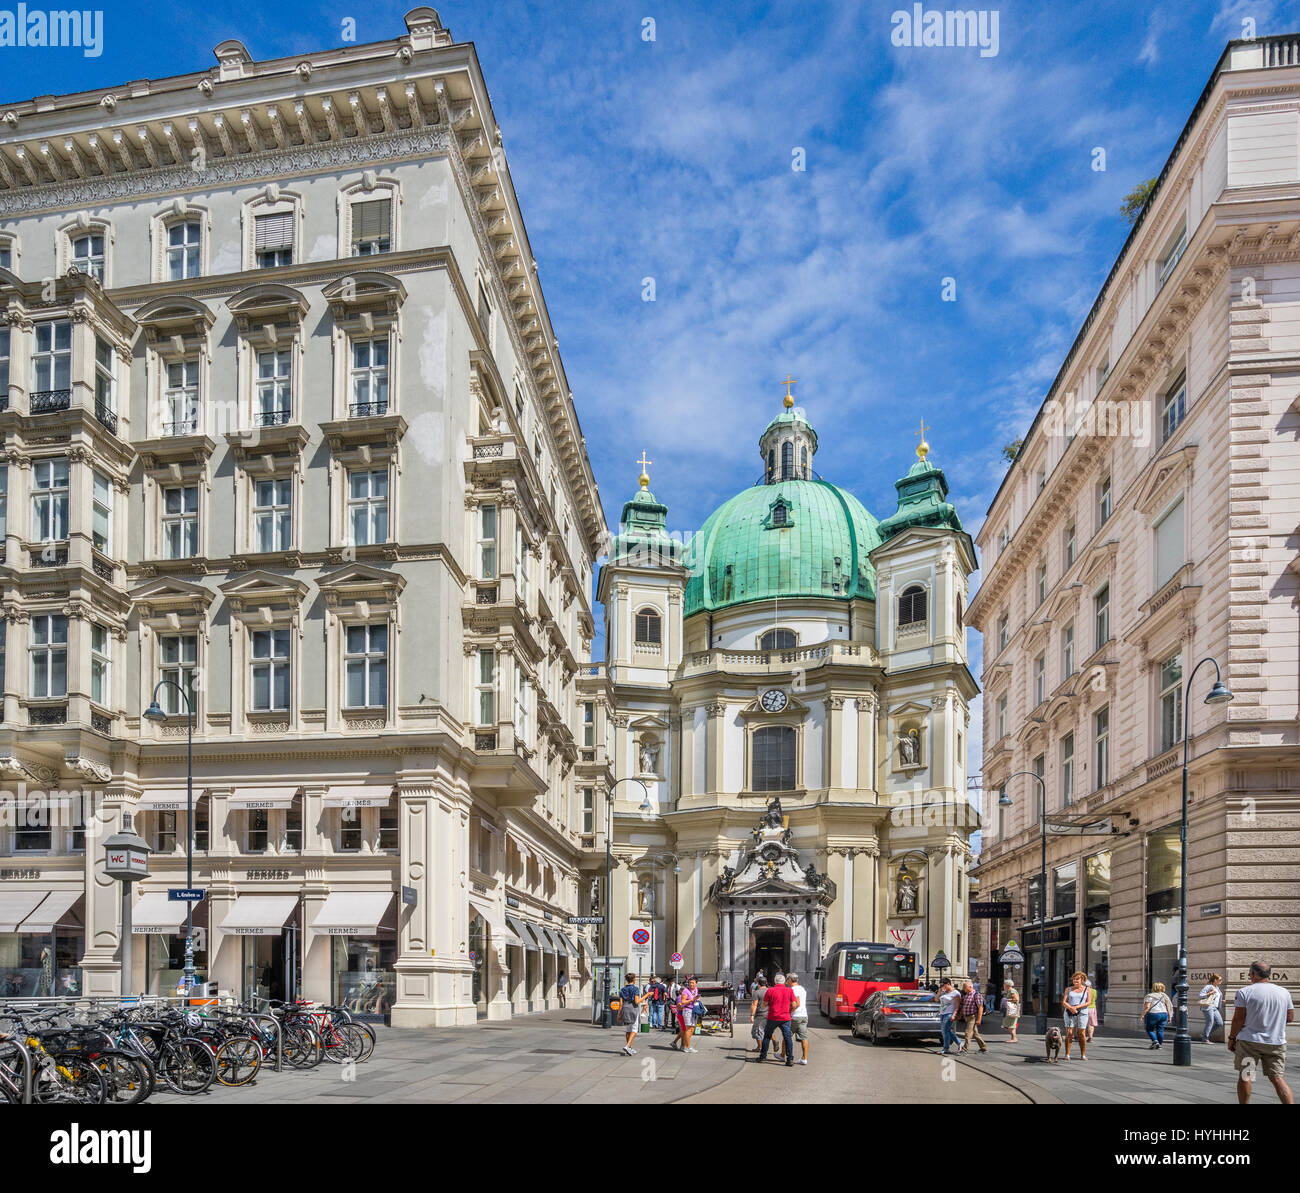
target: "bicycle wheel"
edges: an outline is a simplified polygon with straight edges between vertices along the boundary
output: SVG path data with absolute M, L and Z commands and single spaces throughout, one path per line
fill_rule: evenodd
M 324 1051 L 319 1034 L 313 1028 L 301 1023 L 285 1026 L 283 1052 L 285 1061 L 295 1068 L 312 1069 L 321 1062 Z
M 42 1065 L 37 1071 L 33 1085 L 33 1102 L 45 1105 L 55 1104 L 100 1105 L 105 1101 L 107 1089 L 104 1077 L 92 1062 L 74 1052 L 50 1056 L 51 1063 Z
M 124 1051 L 104 1050 L 89 1057 L 105 1079 L 107 1104 L 134 1105 L 145 1100 L 153 1090 L 154 1075 L 148 1062 L 140 1057 Z
M 363 1063 L 368 1060 L 373 1053 L 376 1043 L 376 1036 L 372 1027 L 364 1022 L 352 1021 L 351 1025 L 360 1031 L 364 1038 L 364 1052 L 355 1058 L 357 1063 Z
M 168 1085 L 177 1093 L 194 1094 L 205 1092 L 215 1079 L 216 1069 L 214 1055 L 200 1040 L 183 1039 L 178 1042 L 165 1046 L 159 1072 Z
M 325 1058 L 337 1064 L 348 1060 L 358 1064 L 367 1050 L 367 1037 L 355 1024 L 348 1022 L 336 1022 L 327 1030 L 329 1042 L 325 1049 Z
M 247 1084 L 256 1077 L 262 1062 L 261 1049 L 255 1041 L 248 1037 L 231 1037 L 221 1044 L 215 1054 L 217 1082 L 227 1086 L 235 1087 Z

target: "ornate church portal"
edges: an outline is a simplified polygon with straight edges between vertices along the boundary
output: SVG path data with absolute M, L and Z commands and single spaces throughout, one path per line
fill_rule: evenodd
M 801 869 L 797 852 L 790 843 L 791 831 L 779 798 L 774 798 L 752 835 L 752 843 L 743 850 L 738 870 L 726 865 L 709 894 L 717 912 L 720 963 L 718 976 L 732 981 L 749 980 L 761 971 L 770 983 L 776 973 L 789 970 L 810 975 L 824 952 L 828 909 L 835 899 L 835 885 L 811 863 Z
M 604 709 L 608 734 L 588 738 L 592 851 L 586 866 L 604 894 L 603 820 L 609 797 L 613 881 L 599 911 L 609 916 L 611 953 L 635 961 L 635 970 L 740 980 L 792 969 L 808 981 L 831 944 L 841 941 L 907 941 L 926 964 L 941 949 L 965 973 L 968 839 L 979 824 L 964 792 L 969 705 L 978 690 L 967 666 L 963 609 L 976 556 L 924 440 L 908 473 L 896 482 L 898 509 L 880 521 L 852 494 L 814 471 L 817 435 L 790 392 L 758 441 L 764 479 L 728 500 L 685 542 L 667 533 L 668 508 L 650 491 L 644 453 L 639 491 L 627 502 L 597 587 L 605 618 L 606 663 L 583 688 Z

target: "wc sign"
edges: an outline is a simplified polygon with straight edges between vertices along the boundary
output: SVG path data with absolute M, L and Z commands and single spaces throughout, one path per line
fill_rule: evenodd
M 111 847 L 106 850 L 105 859 L 105 870 L 107 874 L 120 878 L 145 878 L 148 874 L 148 852 L 129 847 L 115 848 Z

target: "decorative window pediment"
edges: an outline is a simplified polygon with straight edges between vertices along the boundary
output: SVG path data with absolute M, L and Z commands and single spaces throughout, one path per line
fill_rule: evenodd
M 389 274 L 377 271 L 362 271 L 336 280 L 322 289 L 322 296 L 328 301 L 334 322 L 349 332 L 370 332 L 390 326 L 396 321 L 398 313 L 407 295 L 406 289 L 400 280 Z
M 1192 467 L 1197 453 L 1197 444 L 1189 444 L 1156 460 L 1136 497 L 1133 508 L 1149 518 L 1154 517 L 1173 498 L 1175 490 L 1186 487 L 1191 478 Z
M 1050 600 L 1046 608 L 1044 618 L 1045 622 L 1053 623 L 1061 621 L 1063 617 L 1068 617 L 1076 612 L 1083 587 L 1082 582 L 1073 582 L 1057 592 Z
M 206 352 L 209 334 L 216 318 L 207 306 L 199 300 L 182 296 L 155 299 L 140 308 L 134 314 L 135 320 L 143 329 L 147 345 L 164 357 L 178 358 L 190 355 L 196 351 Z
M 259 620 L 267 625 L 294 619 L 309 589 L 305 583 L 257 568 L 219 586 L 235 616 L 250 622 Z
M 397 573 L 359 563 L 353 563 L 324 574 L 318 580 L 317 585 L 325 599 L 326 607 L 333 612 L 359 616 L 363 619 L 383 615 L 397 609 L 397 601 L 406 584 L 405 577 Z
M 1085 587 L 1094 584 L 1113 572 L 1114 566 L 1118 551 L 1119 543 L 1117 539 L 1111 538 L 1090 547 L 1084 557 L 1078 580 Z
M 162 577 L 133 588 L 129 594 L 133 610 L 144 622 L 177 628 L 183 620 L 200 619 L 206 623 L 207 614 L 215 595 L 209 588 L 174 577 Z
M 308 299 L 298 289 L 277 283 L 265 282 L 244 288 L 229 298 L 226 305 L 234 317 L 240 333 L 254 342 L 271 347 L 281 339 L 280 329 L 285 326 L 295 335 L 300 331 L 303 318 L 309 309 Z

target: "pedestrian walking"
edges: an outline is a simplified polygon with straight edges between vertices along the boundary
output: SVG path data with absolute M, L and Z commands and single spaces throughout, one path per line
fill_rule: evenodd
M 969 979 L 963 982 L 961 995 L 954 1018 L 961 1024 L 964 1037 L 963 1052 L 968 1052 L 972 1040 L 978 1043 L 980 1054 L 988 1053 L 988 1046 L 979 1031 L 985 1007 L 983 996 Z
M 1209 1044 L 1214 1029 L 1223 1027 L 1222 1006 L 1222 975 L 1214 973 L 1198 994 L 1198 1002 L 1204 1018 L 1204 1025 L 1200 1041 Z
M 1013 981 L 1009 979 L 1004 981 L 1002 1002 L 1003 1026 L 1009 1033 L 1009 1042 L 1018 1043 L 1017 1031 L 1021 1010 L 1020 997 Z
M 960 1001 L 960 994 L 955 988 L 950 978 L 945 978 L 939 988 L 940 1019 L 942 1036 L 942 1053 L 947 1055 L 952 1047 L 961 1052 L 962 1046 L 953 1028 L 954 1016 Z
M 787 972 L 786 983 L 793 993 L 795 1001 L 791 1014 L 791 1033 L 793 1040 L 800 1044 L 801 1057 L 794 1062 L 800 1065 L 808 1065 L 809 1031 L 808 998 L 806 990 L 799 982 L 798 974 Z
M 661 978 L 655 975 L 650 981 L 648 999 L 649 1021 L 652 1029 L 662 1029 L 664 1020 L 664 1010 L 667 994 L 667 990 Z
M 1144 1028 L 1151 1041 L 1150 1050 L 1156 1050 L 1163 1046 L 1164 1038 L 1164 1028 L 1172 1015 L 1172 1004 L 1167 994 L 1164 983 L 1156 982 L 1143 1001 L 1142 1020 Z
M 621 1000 L 620 1021 L 625 1030 L 626 1040 L 622 1050 L 627 1056 L 636 1055 L 632 1045 L 638 1030 L 642 997 L 640 990 L 636 983 L 635 974 L 628 973 L 619 994 Z
M 1097 1010 L 1098 998 L 1098 993 L 1090 978 L 1085 975 L 1085 987 L 1089 993 L 1086 1035 L 1086 1042 L 1091 1042 L 1098 1023 L 1098 1014 Z
M 738 1003 L 745 1001 L 747 990 L 745 979 L 742 977 L 738 983 L 736 991 L 736 999 Z
M 1235 994 L 1233 1015 L 1227 1045 L 1234 1054 L 1237 1077 L 1237 1095 L 1240 1105 L 1249 1104 L 1255 1071 L 1262 1071 L 1272 1084 L 1282 1104 L 1294 1104 L 1292 1091 L 1284 1079 L 1286 1060 L 1286 1025 L 1294 1021 L 1294 1004 L 1289 992 L 1271 981 L 1271 966 L 1262 961 L 1253 961 L 1249 970 L 1249 985 L 1241 988 Z
M 566 1007 L 566 994 L 568 981 L 567 976 L 564 971 L 559 971 L 557 978 L 557 994 L 559 1005 L 562 1009 Z
M 1071 1044 L 1077 1035 L 1080 1059 L 1087 1061 L 1086 1048 L 1086 1037 L 1088 1013 L 1088 991 L 1085 986 L 1086 974 L 1080 971 L 1074 973 L 1071 978 L 1071 985 L 1062 998 L 1062 1007 L 1066 1028 L 1065 1051 L 1065 1059 L 1069 1061 Z
M 768 1048 L 772 1035 L 779 1029 L 785 1046 L 784 1055 L 786 1067 L 793 1067 L 792 1051 L 793 1045 L 791 1023 L 791 1015 L 797 1004 L 797 1000 L 791 988 L 781 980 L 766 990 L 764 997 L 767 1007 L 767 1016 L 762 1043 L 756 1063 L 766 1062 Z
M 766 984 L 760 975 L 756 980 L 752 992 L 751 1009 L 751 1037 L 756 1042 L 752 1051 L 759 1051 L 763 1041 L 767 1015 L 767 1005 L 764 998 L 767 988 Z
M 679 992 L 677 1005 L 678 1011 L 679 1035 L 673 1046 L 683 1052 L 692 1053 L 700 1051 L 693 1048 L 692 1043 L 696 1019 L 696 1004 L 699 998 L 697 981 L 692 975 Z
M 666 1030 L 680 1035 L 679 1017 L 678 1012 L 681 987 L 675 972 L 667 984 L 667 992 L 664 1022 Z
M 784 1038 L 784 1031 L 781 1038 L 774 1040 L 773 1043 L 774 1054 L 777 1059 L 782 1059 L 782 1042 Z M 784 987 L 786 983 L 785 973 L 779 972 L 774 975 L 773 986 L 779 986 Z

